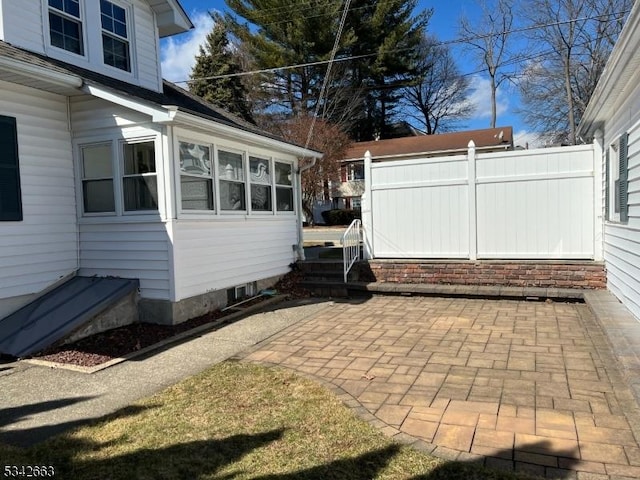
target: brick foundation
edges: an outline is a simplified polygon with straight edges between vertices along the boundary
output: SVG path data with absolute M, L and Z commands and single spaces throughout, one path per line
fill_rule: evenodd
M 360 281 L 370 281 L 394 283 L 468 285 L 562 288 L 598 289 L 606 289 L 606 271 L 603 263 L 584 261 L 507 261 L 437 261 L 373 260 L 360 262 L 357 268 L 357 274 Z

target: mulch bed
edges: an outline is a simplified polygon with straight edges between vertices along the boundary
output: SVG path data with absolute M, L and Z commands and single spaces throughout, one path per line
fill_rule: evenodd
M 36 359 L 85 367 L 93 367 L 140 350 L 199 326 L 219 321 L 218 328 L 224 326 L 225 322 L 219 320 L 237 311 L 231 308 L 225 311 L 217 310 L 179 324 L 171 326 L 145 323 L 136 323 L 114 329 L 87 337 L 72 343 L 53 347 L 45 350 L 35 355 Z M 280 293 L 287 293 L 290 298 L 305 298 L 310 296 L 309 291 L 298 286 L 301 276 L 300 271 L 294 270 L 285 276 L 274 288 Z M 260 303 L 270 297 L 260 297 L 238 306 L 243 308 Z

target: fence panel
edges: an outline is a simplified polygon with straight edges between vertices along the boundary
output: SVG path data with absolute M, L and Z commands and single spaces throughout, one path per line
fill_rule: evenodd
M 469 256 L 469 228 L 468 187 L 465 156 L 443 158 L 374 163 L 371 169 L 371 195 L 372 215 L 374 256 L 392 258 L 464 258 Z
M 595 254 L 594 154 L 592 145 L 582 146 L 470 155 L 399 161 L 369 162 L 366 197 L 371 220 L 365 222 L 366 234 L 370 240 L 373 256 L 377 258 L 475 258 L 498 259 L 592 259 Z

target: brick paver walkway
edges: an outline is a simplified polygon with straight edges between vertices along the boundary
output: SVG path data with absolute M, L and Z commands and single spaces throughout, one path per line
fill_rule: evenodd
M 608 478 L 640 478 L 640 449 L 634 433 L 640 432 L 636 402 L 624 382 L 603 335 L 586 305 L 497 300 L 388 297 L 376 297 L 366 300 L 335 304 L 313 318 L 293 326 L 248 353 L 248 360 L 281 365 L 326 381 L 356 399 L 375 424 L 392 436 L 419 439 L 418 445 L 448 459 L 483 460 L 489 466 L 525 471 L 543 476 L 594 480 Z

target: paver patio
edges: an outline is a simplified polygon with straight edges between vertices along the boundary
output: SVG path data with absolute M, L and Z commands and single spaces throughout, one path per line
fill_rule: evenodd
M 351 406 L 386 433 L 408 441 L 419 440 L 415 445 L 448 459 L 477 460 L 494 467 L 525 471 L 550 478 L 602 479 L 607 478 L 640 478 L 640 449 L 636 436 L 640 430 L 638 406 L 622 377 L 604 335 L 586 305 L 500 300 L 430 298 L 426 297 L 375 297 L 366 300 L 338 303 L 257 346 L 246 355 L 247 360 L 280 365 L 310 375 L 334 387 Z

